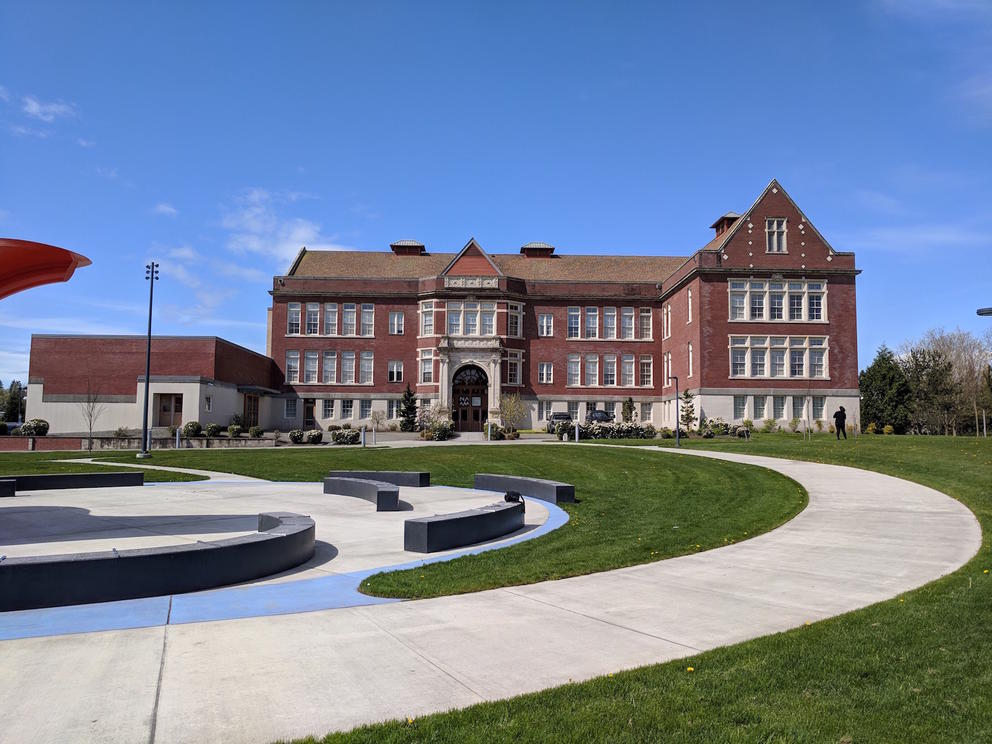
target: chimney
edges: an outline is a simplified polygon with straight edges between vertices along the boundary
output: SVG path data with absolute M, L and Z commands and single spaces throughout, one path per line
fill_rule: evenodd
M 390 248 L 395 255 L 410 256 L 408 255 L 418 256 L 427 254 L 424 244 L 415 240 L 407 239 L 403 239 L 390 244 Z
M 520 248 L 520 253 L 529 258 L 550 258 L 555 250 L 553 246 L 543 242 L 529 242 Z
M 727 231 L 741 216 L 741 215 L 735 212 L 731 211 L 718 218 L 711 226 L 715 231 L 716 237 Z

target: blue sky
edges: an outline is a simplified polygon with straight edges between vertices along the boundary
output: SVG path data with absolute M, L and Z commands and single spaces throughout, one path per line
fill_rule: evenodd
M 413 236 L 439 252 L 457 250 L 473 235 L 487 250 L 515 250 L 528 240 L 546 240 L 563 252 L 687 255 L 710 239 L 709 224 L 724 211 L 746 209 L 772 177 L 778 178 L 835 248 L 858 254 L 859 348 L 862 368 L 882 342 L 895 346 L 935 325 L 983 331 L 991 324 L 974 310 L 992 304 L 992 3 L 988 0 L 863 0 L 859 2 L 541 3 L 57 3 L 39 1 L 0 5 L 0 235 L 48 242 L 83 253 L 94 261 L 69 282 L 21 293 L 0 302 L 0 380 L 26 379 L 30 333 L 144 333 L 147 303 L 144 262 L 161 260 L 154 325 L 156 333 L 218 335 L 262 351 L 271 276 L 285 271 L 301 245 L 382 250 L 393 240 Z

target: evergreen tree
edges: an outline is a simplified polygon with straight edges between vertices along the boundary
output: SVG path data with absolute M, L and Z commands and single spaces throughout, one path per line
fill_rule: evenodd
M 681 394 L 680 411 L 680 422 L 682 427 L 687 433 L 693 429 L 697 418 L 694 406 L 694 396 L 688 389 Z
M 9 422 L 18 421 L 22 412 L 25 408 L 24 404 L 25 392 L 24 388 L 20 381 L 14 380 L 9 384 L 4 407 L 5 419 Z
M 861 422 L 864 427 L 873 422 L 879 431 L 887 424 L 892 425 L 896 433 L 901 434 L 908 430 L 910 423 L 910 407 L 912 396 L 912 390 L 905 373 L 891 350 L 884 345 L 879 349 L 871 365 L 859 374 L 859 381 L 861 396 Z
M 919 346 L 911 349 L 902 365 L 911 390 L 910 412 L 912 429 L 919 433 L 940 433 L 949 434 L 955 430 L 956 422 L 956 409 L 957 385 L 954 379 L 952 363 L 942 352 Z
M 417 426 L 417 418 L 418 412 L 417 399 L 408 382 L 406 388 L 403 394 L 400 404 L 399 413 L 401 431 L 408 432 L 416 431 Z
M 621 415 L 624 423 L 629 423 L 633 421 L 635 413 L 635 407 L 631 396 L 623 401 Z

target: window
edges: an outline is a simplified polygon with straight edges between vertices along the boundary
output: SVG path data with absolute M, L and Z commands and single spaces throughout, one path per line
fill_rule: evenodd
M 766 396 L 757 395 L 753 397 L 753 410 L 752 408 L 753 415 L 752 417 L 755 422 L 765 418 L 766 404 Z
M 370 417 L 371 413 L 372 401 L 370 400 L 361 400 L 359 403 L 359 419 L 366 419 Z
M 766 349 L 752 349 L 751 354 L 751 376 L 765 376 L 766 372 Z
M 790 350 L 790 377 L 803 377 L 805 373 L 805 363 L 804 359 L 805 355 L 803 351 L 799 350 Z
M 478 336 L 479 307 L 478 303 L 469 302 L 463 305 L 463 335 L 470 336 Z
M 319 334 L 319 303 L 307 303 L 306 308 L 306 322 L 305 331 L 307 335 L 315 335 Z
M 672 383 L 672 362 L 671 351 L 664 354 L 664 385 L 669 387 Z
M 764 320 L 764 300 L 765 296 L 763 291 L 754 291 L 764 289 L 764 282 L 751 282 L 750 287 L 751 291 L 750 296 L 750 313 L 749 318 L 752 320 Z
M 825 396 L 812 396 L 812 416 L 813 420 L 819 420 L 823 418 L 825 403 Z
M 729 320 L 757 320 L 801 322 L 806 321 L 826 321 L 826 284 L 822 281 L 808 281 L 772 282 L 739 280 L 729 280 L 730 303 Z
M 766 250 L 770 253 L 786 253 L 786 218 L 768 218 L 766 221 Z
M 374 304 L 362 304 L 361 309 L 361 320 L 360 335 L 365 336 L 374 336 Z
M 640 420 L 643 424 L 643 422 L 650 422 L 652 419 L 652 411 L 653 407 L 652 403 L 649 402 L 645 403 L 640 403 Z
M 598 337 L 598 308 L 594 307 L 585 307 L 585 321 L 584 336 L 585 338 L 594 339 Z
M 341 419 L 351 419 L 353 416 L 353 408 L 354 400 L 341 400 Z
M 318 379 L 318 351 L 306 351 L 304 354 L 304 383 L 315 383 Z
M 289 419 L 295 419 L 297 415 L 297 405 L 298 399 L 294 398 L 289 398 L 284 400 L 284 418 Z
M 286 356 L 286 381 L 289 383 L 295 383 L 299 381 L 299 371 L 300 355 L 299 351 L 287 351 Z
M 322 417 L 325 419 L 334 418 L 334 399 L 323 399 L 322 404 Z
M 731 294 L 730 303 L 730 320 L 745 320 L 745 313 L 746 293 L 736 292 Z
M 578 338 L 580 334 L 580 308 L 576 307 L 569 307 L 567 310 L 567 317 L 566 338 Z
M 495 335 L 495 303 L 483 303 L 481 307 L 481 331 L 482 335 L 487 336 Z
M 603 359 L 603 386 L 615 386 L 617 382 L 616 375 L 616 371 L 617 357 L 614 355 L 605 355 Z
M 801 396 L 792 396 L 792 418 L 800 419 L 804 419 L 805 398 Z
M 747 359 L 746 349 L 731 349 L 731 377 L 745 377 L 747 373 L 746 367 Z
M 433 350 L 420 350 L 420 369 L 419 373 L 420 383 L 425 384 L 429 384 L 433 383 Z
M 550 362 L 540 362 L 538 366 L 538 382 L 541 384 L 551 384 L 553 381 L 553 364 Z
M 336 303 L 326 303 L 324 309 L 324 335 L 337 335 L 338 331 L 338 307 Z
M 549 337 L 553 336 L 553 314 L 548 313 L 538 315 L 538 335 L 541 337 Z
M 733 416 L 735 420 L 744 419 L 746 412 L 746 396 L 740 395 L 735 395 L 733 398 Z
M 373 372 L 374 354 L 370 351 L 365 351 L 360 354 L 359 384 L 371 384 L 373 381 Z
M 522 305 L 515 303 L 508 303 L 508 328 L 507 335 L 510 337 L 520 337 L 522 324 Z
M 631 354 L 626 354 L 621 357 L 621 385 L 625 387 L 630 387 L 634 386 L 634 356 Z
M 688 288 L 687 293 L 687 324 L 692 322 L 692 290 Z
M 567 359 L 567 379 L 566 384 L 569 386 L 578 386 L 580 383 L 580 356 L 576 354 L 574 355 L 569 355 Z
M 784 317 L 784 300 L 785 296 L 783 292 L 774 290 L 781 289 L 783 285 L 780 283 L 770 283 L 769 304 L 769 320 L 782 320 Z
M 399 417 L 400 401 L 394 400 L 387 400 L 387 419 L 395 419 Z
M 621 339 L 634 339 L 634 307 L 626 307 L 621 309 Z
M 785 350 L 772 349 L 770 353 L 770 376 L 775 377 L 785 377 Z
M 773 418 L 777 420 L 785 419 L 786 396 L 773 396 Z
M 749 336 L 731 336 L 730 343 L 731 377 L 763 377 L 828 378 L 828 354 L 826 337 L 791 336 L 787 337 Z
M 598 405 L 596 401 L 587 401 L 585 405 L 586 415 L 587 417 L 594 411 L 598 409 Z
M 822 294 L 812 292 L 808 294 L 808 320 L 822 320 Z
M 389 334 L 394 335 L 403 335 L 404 333 L 405 317 L 403 311 L 391 311 L 389 314 Z
M 447 335 L 461 335 L 461 317 L 462 307 L 461 303 L 447 302 Z
M 300 303 L 288 303 L 287 324 L 287 335 L 297 335 L 300 333 L 301 313 L 301 307 Z
M 605 307 L 603 315 L 603 337 L 606 339 L 614 339 L 617 337 L 616 316 L 616 307 Z
M 425 302 L 421 304 L 421 336 L 432 336 L 434 333 L 434 302 Z
M 212 412 L 212 396 L 205 396 L 205 412 Z
M 543 401 L 538 401 L 537 408 L 537 420 L 542 421 L 547 420 L 548 416 L 550 412 L 550 403 Z
M 810 377 L 819 378 L 825 377 L 825 365 L 824 361 L 825 357 L 825 352 L 822 350 L 810 350 L 809 355 L 809 367 Z
M 803 319 L 803 295 L 800 293 L 789 292 L 789 319 L 793 321 L 799 321 Z M 797 286 L 801 289 L 803 283 L 799 282 L 797 283 L 790 283 L 790 290 Z
M 669 302 L 663 309 L 663 338 L 669 338 L 671 335 L 671 306 Z
M 356 333 L 356 305 L 348 303 L 342 306 L 342 335 L 349 336 L 354 336 Z
M 403 361 L 389 361 L 387 367 L 387 382 L 403 382 Z
M 520 352 L 510 352 L 507 359 L 507 385 L 517 385 L 521 384 L 521 378 L 522 356 Z
M 688 345 L 687 353 L 688 361 L 688 372 L 687 376 L 692 378 L 693 374 L 694 363 L 693 356 L 693 347 L 691 341 Z
M 341 382 L 347 384 L 353 384 L 355 381 L 355 352 L 341 352 Z
M 579 408 L 579 402 L 575 401 L 569 401 L 567 404 L 567 409 L 569 414 L 573 421 L 578 418 Z
M 332 384 L 337 382 L 337 356 L 336 352 L 326 350 L 323 354 L 323 365 L 322 382 L 326 384 Z
M 652 339 L 652 312 L 651 308 L 640 308 L 639 313 L 639 338 L 646 340 Z
M 641 356 L 639 360 L 639 385 L 643 387 L 650 387 L 653 383 L 653 360 L 651 356 Z
M 585 357 L 584 376 L 584 382 L 585 386 L 598 386 L 598 355 L 588 355 Z

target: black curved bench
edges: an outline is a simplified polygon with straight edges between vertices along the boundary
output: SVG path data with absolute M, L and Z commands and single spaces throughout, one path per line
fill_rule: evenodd
M 333 470 L 328 472 L 328 477 L 335 477 L 354 478 L 379 481 L 399 486 L 420 487 L 430 487 L 430 473 L 418 471 L 361 471 Z
M 563 502 L 575 502 L 575 496 L 574 485 L 561 482 L 529 477 L 495 474 L 481 473 L 474 476 L 474 487 L 481 490 L 502 491 L 517 491 L 523 495 L 557 504 Z
M 455 513 L 410 519 L 404 522 L 404 550 L 412 552 L 427 553 L 470 545 L 503 536 L 521 529 L 524 525 L 524 504 L 520 502 L 500 502 L 483 507 Z
M 130 471 L 128 472 L 82 473 L 60 473 L 4 476 L 3 480 L 12 480 L 14 484 L 13 491 L 20 491 L 66 489 L 108 487 L 143 486 L 144 473 L 140 471 Z M 6 493 L 0 486 L 0 495 L 15 495 L 12 493 Z
M 198 542 L 165 547 L 46 556 L 9 558 L 0 563 L 0 611 L 6 611 L 121 600 L 197 591 L 259 578 L 293 568 L 309 560 L 315 551 L 315 526 L 311 517 L 285 512 L 259 513 L 257 533 L 213 542 Z
M 375 503 L 377 511 L 399 511 L 399 494 L 397 486 L 389 482 L 361 478 L 339 477 L 326 477 L 323 482 L 323 493 L 328 494 L 342 495 L 360 498 Z

